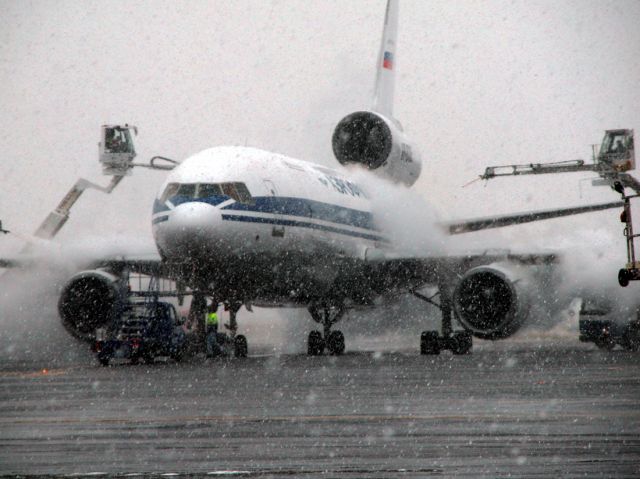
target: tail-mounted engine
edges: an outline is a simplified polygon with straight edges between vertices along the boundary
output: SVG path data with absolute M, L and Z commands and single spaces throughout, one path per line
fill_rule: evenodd
M 92 341 L 95 337 L 96 328 L 104 327 L 110 324 L 117 315 L 126 295 L 122 288 L 122 281 L 116 276 L 107 271 L 101 270 L 87 270 L 74 275 L 64 287 L 58 303 L 59 315 L 66 330 L 75 337 L 84 341 Z
M 529 271 L 525 268 L 514 265 L 494 263 L 490 265 L 476 267 L 468 271 L 462 278 L 455 288 L 453 295 L 453 305 L 457 318 L 464 328 L 478 338 L 491 340 L 505 338 L 515 333 L 527 318 L 530 304 L 530 286 Z
M 369 111 L 361 111 L 350 114 L 339 122 L 333 134 L 332 143 L 334 154 L 339 162 L 343 165 L 352 164 L 360 164 L 375 172 L 382 177 L 411 186 L 419 177 L 421 170 L 421 159 L 408 143 L 399 124 L 377 113 Z

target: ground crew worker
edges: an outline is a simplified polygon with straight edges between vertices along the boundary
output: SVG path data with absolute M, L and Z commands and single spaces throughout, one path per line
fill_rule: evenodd
M 217 304 L 212 304 L 206 317 L 207 339 L 206 343 L 207 353 L 207 357 L 219 356 L 222 352 L 217 339 L 218 325 Z

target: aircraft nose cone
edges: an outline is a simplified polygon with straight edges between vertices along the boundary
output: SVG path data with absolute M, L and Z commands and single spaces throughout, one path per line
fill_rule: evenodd
M 192 257 L 208 249 L 216 241 L 216 234 L 219 234 L 222 221 L 222 216 L 220 210 L 209 204 L 196 202 L 191 202 L 176 206 L 170 217 L 159 241 L 163 250 L 170 255 L 182 257 L 186 255 Z
M 179 205 L 175 208 L 171 217 L 172 228 L 177 232 L 192 235 L 201 236 L 211 232 L 218 228 L 221 222 L 221 212 L 213 206 L 205 203 L 195 202 L 192 202 Z

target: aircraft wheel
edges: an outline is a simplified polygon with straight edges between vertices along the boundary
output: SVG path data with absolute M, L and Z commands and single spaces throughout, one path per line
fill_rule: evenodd
M 328 350 L 330 354 L 335 355 L 340 355 L 344 353 L 345 349 L 345 339 L 343 333 L 340 331 L 331 331 L 327 339 L 326 344 Z
M 472 335 L 465 331 L 460 331 L 453 334 L 451 340 L 452 341 L 451 348 L 453 354 L 460 355 L 469 354 L 472 348 Z
M 421 334 L 420 343 L 420 353 L 423 355 L 436 355 L 440 353 L 439 340 L 439 336 L 437 331 L 425 331 Z
M 625 269 L 620 269 L 618 274 L 618 278 L 619 284 L 621 287 L 625 287 L 629 285 L 630 280 L 630 276 L 629 272 Z
M 243 335 L 237 335 L 234 340 L 234 354 L 236 358 L 246 358 L 248 354 L 248 343 L 246 337 Z
M 308 349 L 307 351 L 309 356 L 315 356 L 320 355 L 323 353 L 325 345 L 322 335 L 319 331 L 315 330 L 309 333 L 308 340 Z

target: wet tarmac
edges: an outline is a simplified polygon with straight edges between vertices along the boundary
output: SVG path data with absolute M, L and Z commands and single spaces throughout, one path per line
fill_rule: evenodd
M 193 360 L 179 364 L 169 362 L 135 366 L 124 364 L 104 368 L 88 356 L 48 371 L 40 361 L 0 361 L 0 474 L 113 475 L 222 475 L 258 477 L 640 477 L 640 355 L 622 351 L 602 352 L 576 341 L 542 344 L 534 340 L 477 346 L 472 355 L 461 357 L 445 353 L 436 357 L 422 357 L 415 351 L 377 352 L 359 351 L 336 357 L 264 354 L 241 360 Z

